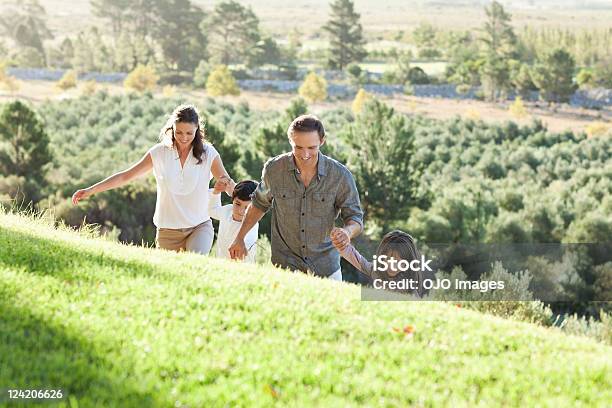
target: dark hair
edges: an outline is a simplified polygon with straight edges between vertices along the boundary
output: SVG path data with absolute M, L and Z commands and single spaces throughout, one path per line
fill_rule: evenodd
M 235 185 L 232 195 L 232 199 L 237 198 L 244 201 L 251 201 L 251 196 L 257 187 L 257 182 L 250 180 L 244 180 Z
M 193 151 L 193 155 L 197 160 L 197 164 L 201 164 L 203 160 L 202 157 L 205 152 L 205 148 L 204 144 L 205 138 L 204 125 L 200 123 L 200 117 L 197 108 L 192 105 L 180 105 L 173 110 L 173 112 L 160 132 L 160 141 L 167 140 L 170 131 L 171 135 L 171 144 L 173 147 L 175 142 L 174 129 L 174 125 L 177 123 L 190 123 L 197 126 L 194 139 L 192 142 Z
M 386 234 L 382 239 L 377 250 L 377 256 L 385 255 L 409 261 L 421 259 L 421 253 L 417 247 L 414 238 L 409 234 L 399 230 L 395 230 Z M 419 283 L 417 292 L 421 297 L 424 293 L 423 284 L 424 277 L 422 272 L 418 271 L 402 271 L 392 278 L 385 272 L 386 278 L 400 280 L 403 279 L 415 279 Z
M 287 131 L 287 136 L 292 137 L 295 132 L 307 132 L 316 131 L 321 139 L 324 139 L 325 135 L 325 130 L 323 125 L 317 116 L 309 114 L 299 116 L 293 120 L 289 127 Z

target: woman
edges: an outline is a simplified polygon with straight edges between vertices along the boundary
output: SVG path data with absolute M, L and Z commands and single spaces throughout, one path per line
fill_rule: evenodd
M 117 173 L 90 187 L 76 191 L 72 197 L 73 205 L 94 194 L 120 187 L 152 170 L 157 181 L 157 200 L 153 221 L 157 228 L 156 243 L 159 248 L 176 251 L 185 250 L 208 255 L 212 245 L 214 234 L 212 223 L 208 214 L 209 184 L 213 177 L 224 185 L 228 194 L 232 194 L 235 183 L 229 176 L 216 149 L 209 143 L 205 141 L 197 109 L 191 105 L 181 105 L 175 109 L 160 133 L 160 142 L 154 146 L 135 164 L 126 170 Z

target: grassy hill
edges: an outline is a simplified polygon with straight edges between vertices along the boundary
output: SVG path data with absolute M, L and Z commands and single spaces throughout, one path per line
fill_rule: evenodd
M 587 338 L 568 336 L 551 329 L 496 318 L 442 303 L 362 302 L 358 287 L 268 268 L 243 265 L 190 254 L 174 254 L 151 249 L 124 246 L 51 227 L 41 220 L 0 213 L 0 388 L 62 388 L 68 395 L 65 406 L 178 406 L 267 406 L 273 403 L 283 406 L 498 406 L 605 406 L 612 398 L 612 348 Z M 410 325 L 415 329 L 411 336 L 395 330 Z

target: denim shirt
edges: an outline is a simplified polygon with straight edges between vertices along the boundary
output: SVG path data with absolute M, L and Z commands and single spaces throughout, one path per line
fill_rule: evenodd
M 272 209 L 271 238 L 272 263 L 284 268 L 313 273 L 318 276 L 327 277 L 340 269 L 340 254 L 333 246 L 329 234 L 335 225 L 335 221 L 339 216 L 345 224 L 352 219 L 363 227 L 363 212 L 361 208 L 359 196 L 353 176 L 345 165 L 318 152 L 317 174 L 306 188 L 299 177 L 299 171 L 295 163 L 292 153 L 283 154 L 269 160 L 264 166 L 261 181 L 253 194 L 252 205 L 265 212 Z

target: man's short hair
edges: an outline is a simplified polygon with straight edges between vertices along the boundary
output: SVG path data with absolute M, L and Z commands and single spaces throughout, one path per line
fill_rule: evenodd
M 309 114 L 305 114 L 297 117 L 293 120 L 288 129 L 287 133 L 288 137 L 292 137 L 295 132 L 309 132 L 316 131 L 321 139 L 325 139 L 325 130 L 323 125 L 319 118 L 314 115 Z
M 251 197 L 257 187 L 257 182 L 250 180 L 244 180 L 238 183 L 237 183 L 233 191 L 232 196 L 232 201 L 234 198 L 238 198 L 243 201 L 249 201 L 252 199 Z

